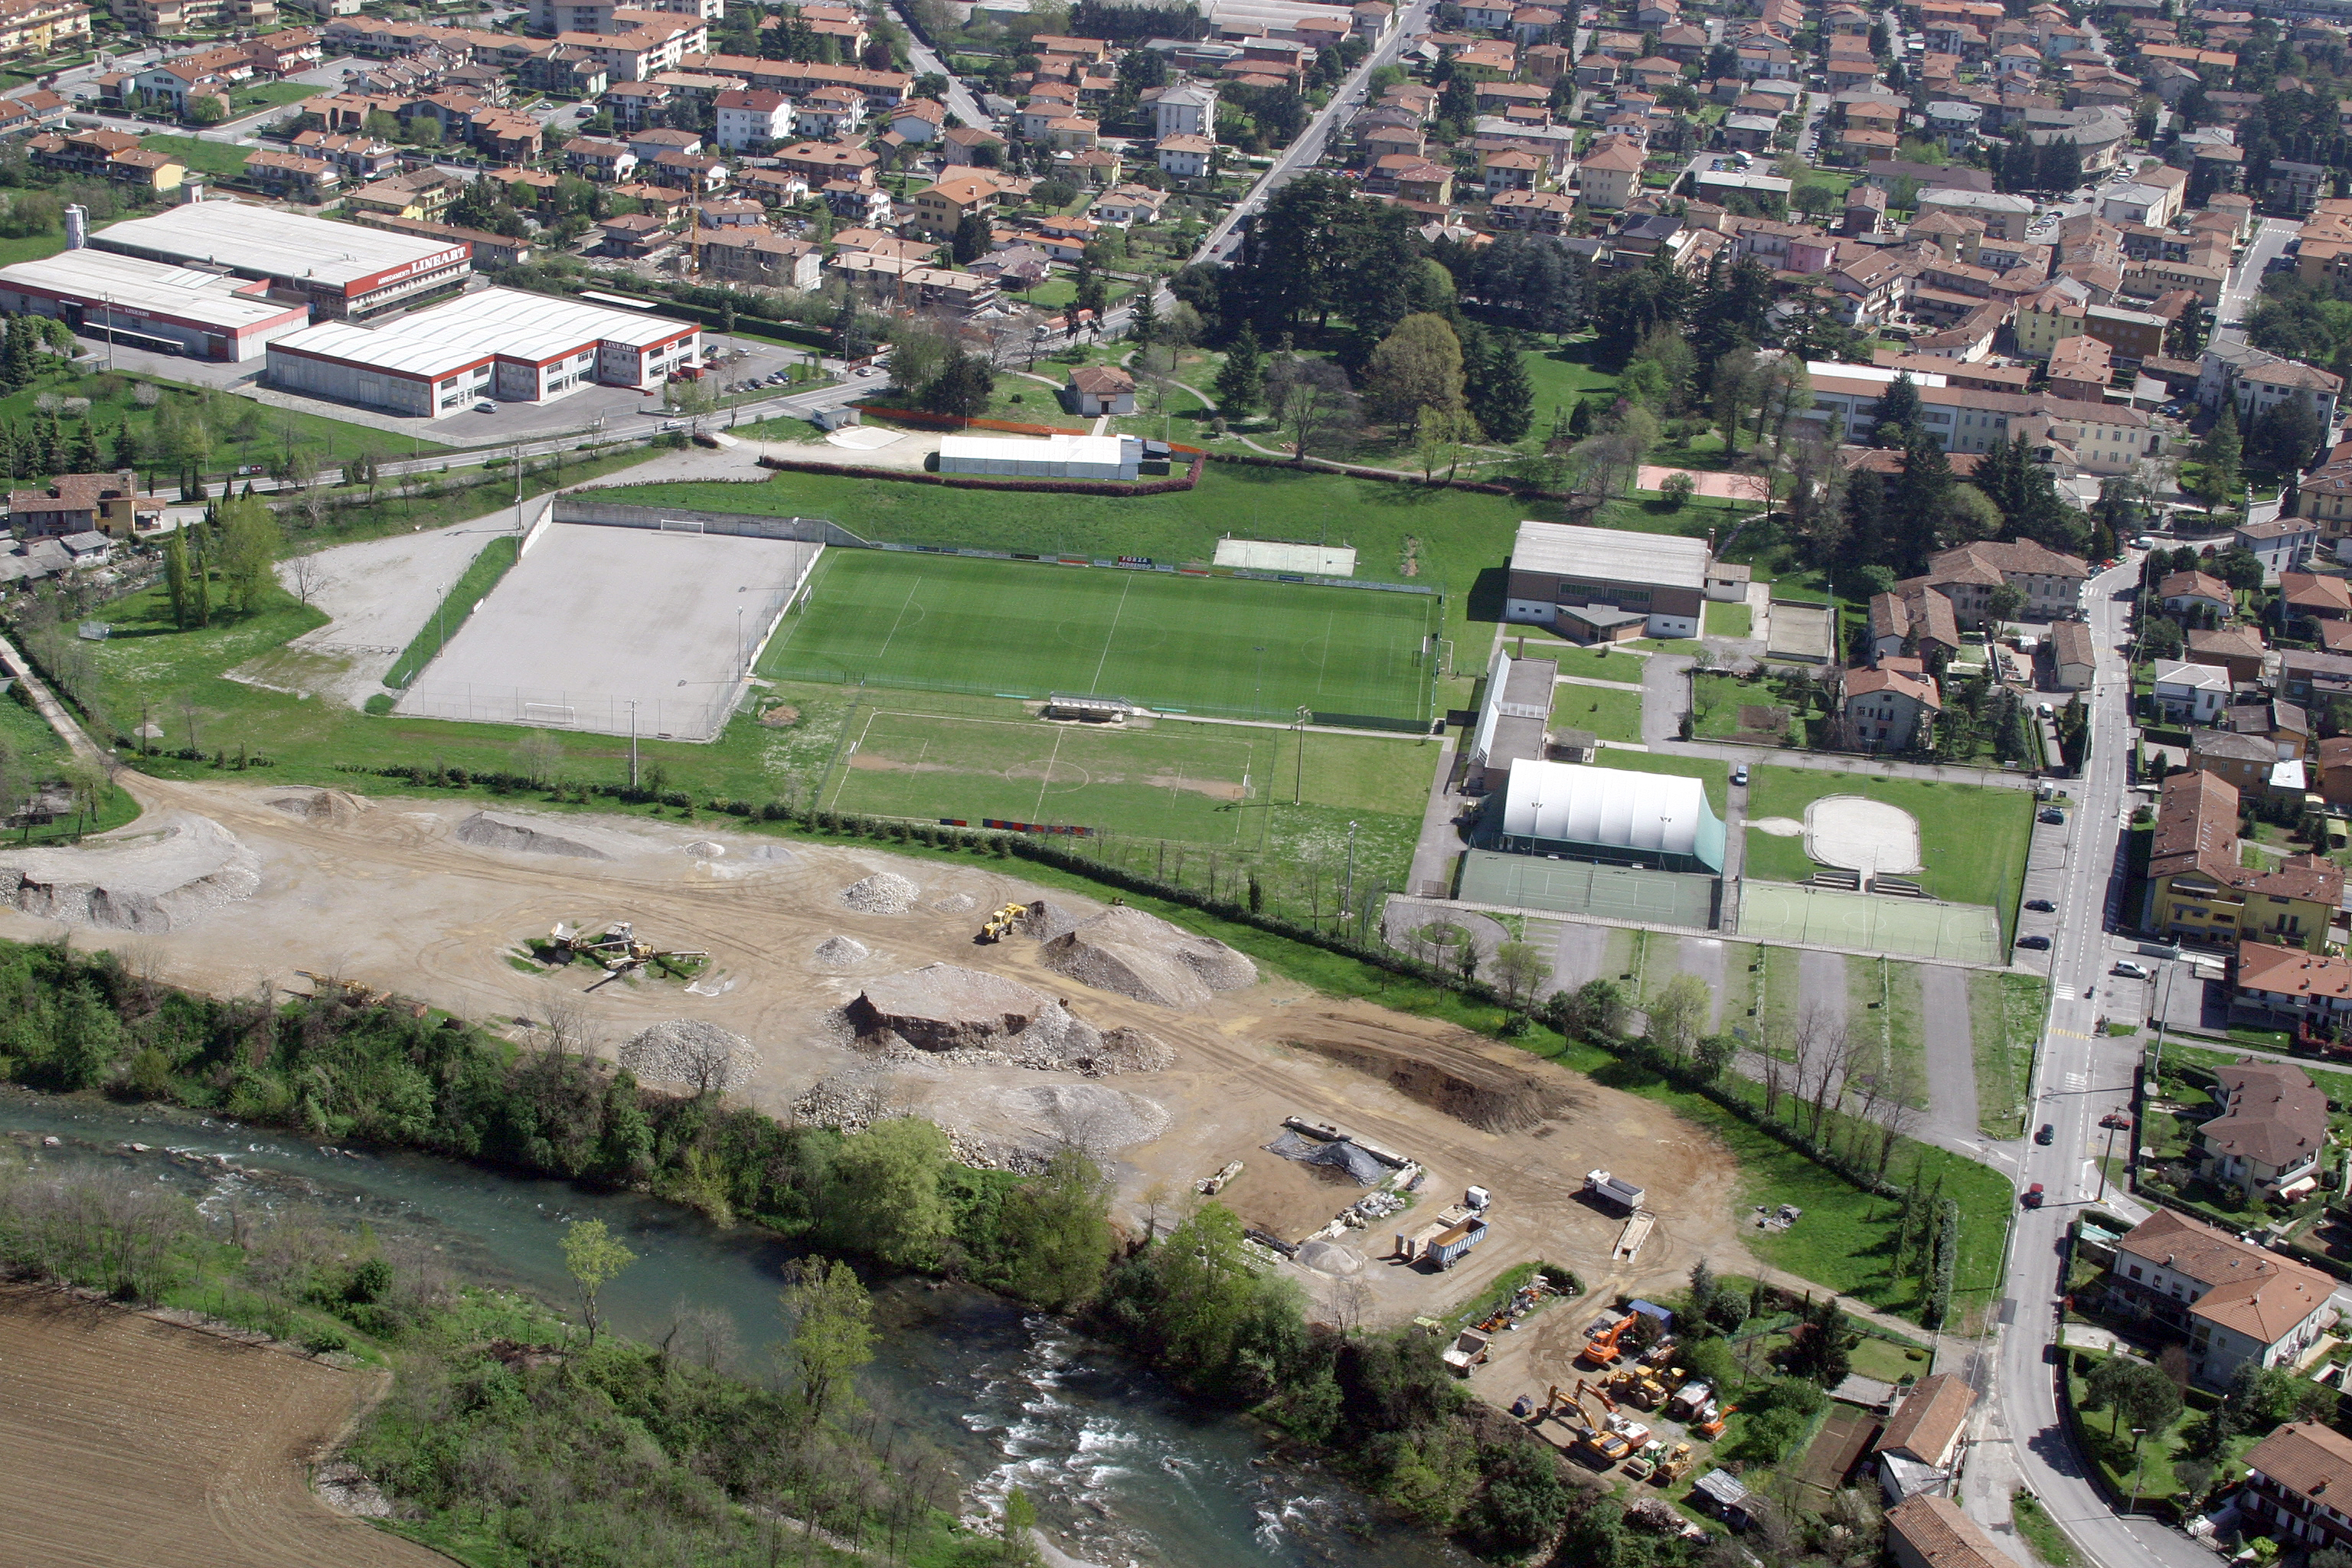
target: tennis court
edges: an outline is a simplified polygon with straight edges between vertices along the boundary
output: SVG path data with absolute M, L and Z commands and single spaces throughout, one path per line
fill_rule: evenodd
M 1633 868 L 1475 849 L 1467 852 L 1459 897 L 1463 901 L 1578 914 L 1701 930 L 1713 929 L 1717 905 L 1717 879 L 1701 875 Z
M 819 566 L 805 605 L 788 617 L 758 668 L 771 679 L 1036 698 L 1057 692 L 1122 697 L 1160 710 L 1288 720 L 1302 707 L 1337 722 L 1352 717 L 1421 724 L 1431 716 L 1428 637 L 1441 610 L 1436 595 L 898 552 L 833 550 Z
M 1802 942 L 1900 957 L 1979 964 L 2001 963 L 2001 929 L 1998 912 L 1989 907 L 1947 903 L 1792 884 L 1742 879 L 1738 931 L 1742 938 L 1769 942 Z

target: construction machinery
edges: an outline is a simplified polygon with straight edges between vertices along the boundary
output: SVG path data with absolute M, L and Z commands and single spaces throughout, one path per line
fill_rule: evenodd
M 1594 1421 L 1583 1402 L 1584 1383 L 1580 1378 L 1577 1392 L 1570 1397 L 1581 1422 L 1570 1424 L 1578 1448 L 1600 1462 L 1604 1468 L 1622 1461 L 1633 1453 L 1633 1446 L 1610 1428 L 1605 1420 Z
M 1578 1357 L 1579 1363 L 1598 1369 L 1609 1366 L 1616 1357 L 1621 1336 L 1633 1325 L 1640 1314 L 1629 1313 L 1590 1339 Z
M 1712 1401 L 1713 1390 L 1711 1384 L 1703 1380 L 1694 1380 L 1676 1390 L 1667 1404 L 1666 1413 L 1675 1418 L 1686 1420 L 1701 1418 L 1700 1414 Z
M 1687 1441 L 1675 1444 L 1668 1454 L 1658 1462 L 1654 1479 L 1661 1486 L 1671 1485 L 1682 1479 L 1692 1467 L 1693 1445 Z
M 709 955 L 705 950 L 661 950 L 635 937 L 633 921 L 617 921 L 593 936 L 560 921 L 550 931 L 549 944 L 559 961 L 577 956 L 596 963 L 605 971 L 605 977 L 585 988 L 592 991 L 616 979 L 654 963 L 672 964 L 683 961 L 706 961 Z
M 313 982 L 315 994 L 320 996 L 333 994 L 347 1005 L 354 1006 L 380 1006 L 390 1000 L 390 992 L 374 988 L 364 981 L 330 977 L 306 970 L 297 970 L 296 973 Z
M 1607 1413 L 1613 1415 L 1617 1410 L 1617 1405 L 1601 1385 L 1597 1383 L 1588 1384 L 1585 1379 L 1580 1377 L 1577 1381 L 1578 1402 L 1580 1407 L 1582 1395 L 1589 1391 L 1599 1400 Z
M 1016 902 L 1004 905 L 993 911 L 987 919 L 975 938 L 975 942 L 982 944 L 992 944 L 1002 941 L 1003 937 L 1011 932 L 1017 919 L 1027 911 L 1028 904 Z
M 1636 1374 L 1629 1373 L 1632 1381 L 1625 1396 L 1626 1402 L 1643 1411 L 1656 1410 L 1665 1400 L 1671 1388 L 1679 1383 L 1684 1375 L 1679 1368 L 1671 1368 L 1657 1372 L 1646 1372 Z
M 1624 1474 L 1635 1481 L 1646 1480 L 1654 1473 L 1666 1452 L 1667 1445 L 1662 1440 L 1652 1440 L 1624 1464 Z
M 1738 1409 L 1738 1405 L 1725 1405 L 1717 1410 L 1691 1428 L 1699 1437 L 1711 1442 L 1719 1437 L 1724 1430 L 1729 1415 Z

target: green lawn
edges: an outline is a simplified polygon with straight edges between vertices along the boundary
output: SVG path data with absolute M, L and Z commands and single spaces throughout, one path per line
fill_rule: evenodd
M 510 533 L 492 538 L 448 591 L 434 617 L 420 628 L 383 678 L 385 687 L 405 689 L 443 647 L 447 629 L 462 628 L 465 619 L 520 558 L 520 538 Z
M 1745 603 L 1709 602 L 1706 606 L 1706 621 L 1705 631 L 1706 636 L 1731 638 L 1745 638 L 1752 637 L 1752 613 L 1749 605 Z
M 1748 818 L 1780 817 L 1802 820 L 1807 804 L 1827 795 L 1857 794 L 1907 810 L 1919 824 L 1923 872 L 1920 879 L 1931 897 L 1953 902 L 1990 906 L 1998 911 L 2008 938 L 2020 896 L 2032 825 L 2032 802 L 2027 791 L 1768 766 L 1755 768 L 1748 805 Z M 1751 830 L 1748 835 L 1746 873 L 1759 879 L 1801 882 L 1813 870 L 1801 837 L 1781 837 Z
M 1588 647 L 1564 642 L 1546 632 L 1539 637 L 1531 637 L 1528 657 L 1552 659 L 1558 663 L 1559 673 L 1638 686 L 1643 681 L 1647 662 L 1640 657 L 1612 651 L 1607 644 Z
M 1578 400 L 1598 399 L 1615 391 L 1619 377 L 1591 365 L 1591 342 L 1588 340 L 1550 351 L 1528 351 L 1520 356 L 1533 390 L 1533 405 L 1536 416 L 1532 436 L 1547 435 L 1557 411 L 1572 412 Z
M 1596 765 L 1625 770 L 1697 778 L 1705 784 L 1710 803 L 1719 816 L 1727 809 L 1729 764 L 1713 759 L 1654 752 L 1639 752 L 1618 748 L 1604 748 L 1596 754 Z
M 267 108 L 294 103 L 319 94 L 320 89 L 315 86 L 291 81 L 244 83 L 231 92 L 231 118 L 239 118 Z
M 12 265 L 18 262 L 44 258 L 64 250 L 65 240 L 61 230 L 24 236 L 0 237 L 0 265 Z
M 1971 1025 L 1980 1131 L 1990 1138 L 2007 1141 L 2021 1134 L 2033 1051 L 2047 1007 L 2047 982 L 2032 975 L 1979 973 L 1969 976 Z
M 1501 618 L 1504 568 L 1519 520 L 1563 520 L 1559 507 L 1475 493 L 1444 492 L 1307 471 L 1210 463 L 1194 489 L 1150 496 L 1063 495 L 953 488 L 822 474 L 782 473 L 761 482 L 630 486 L 598 491 L 596 499 L 620 503 L 760 514 L 821 516 L 872 539 L 1040 553 L 1132 554 L 1175 562 L 1208 561 L 1223 535 L 1350 544 L 1359 550 L 1360 577 L 1399 581 L 1408 539 L 1416 542 L 1414 582 L 1443 590 L 1453 667 L 1464 676 L 1446 691 L 1449 704 L 1467 701 L 1470 678 L 1484 670 L 1494 623 Z
M 1555 688 L 1550 723 L 1552 730 L 1575 729 L 1591 731 L 1601 740 L 1639 743 L 1642 740 L 1642 693 L 1604 688 L 1566 684 Z
M 1054 691 L 1111 694 L 1168 710 L 1256 718 L 1287 718 L 1301 705 L 1321 713 L 1426 721 L 1431 683 L 1424 639 L 1436 616 L 1433 596 L 853 549 L 828 552 L 803 607 L 785 624 L 759 663 L 769 678 L 1042 698 Z
M 204 141 L 193 135 L 152 134 L 142 139 L 143 147 L 168 154 L 195 172 L 226 177 L 240 174 L 253 149 L 223 142 Z M 317 89 L 301 88 L 302 96 L 315 95 Z

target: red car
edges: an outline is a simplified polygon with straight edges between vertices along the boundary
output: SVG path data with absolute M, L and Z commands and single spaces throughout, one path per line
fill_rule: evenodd
M 2023 1205 L 2032 1208 L 2038 1208 L 2042 1205 L 2045 1194 L 2043 1184 L 2035 1183 L 2029 1187 L 2021 1198 Z
M 2124 1130 L 2129 1130 L 2133 1124 L 2129 1115 L 2121 1111 L 2111 1111 L 2101 1118 L 2099 1125 L 2103 1128 Z

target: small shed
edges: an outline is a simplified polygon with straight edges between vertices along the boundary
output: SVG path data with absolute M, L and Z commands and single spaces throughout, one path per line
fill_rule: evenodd
M 839 406 L 816 409 L 809 415 L 810 421 L 822 430 L 828 432 L 861 424 L 862 415 L 860 408 L 854 405 L 844 405 Z
M 1085 365 L 1070 370 L 1066 394 L 1071 412 L 1085 416 L 1124 416 L 1135 413 L 1135 378 L 1123 369 L 1110 365 Z
M 1689 1500 L 1692 1505 L 1712 1513 L 1736 1531 L 1744 1531 L 1751 1521 L 1748 1505 L 1749 1492 L 1741 1480 L 1726 1470 L 1717 1468 L 1704 1474 L 1694 1482 Z

